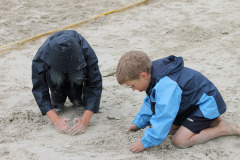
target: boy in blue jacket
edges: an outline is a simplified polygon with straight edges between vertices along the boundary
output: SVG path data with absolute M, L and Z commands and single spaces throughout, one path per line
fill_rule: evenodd
M 42 115 L 47 115 L 59 132 L 74 135 L 84 133 L 89 122 L 94 112 L 98 113 L 102 89 L 102 77 L 99 69 L 97 56 L 94 51 L 85 39 L 78 33 L 72 30 L 65 30 L 53 34 L 44 42 L 37 52 L 32 62 L 32 79 L 33 87 L 32 91 L 36 101 L 41 111 Z M 81 118 L 75 119 L 76 123 L 71 129 L 66 123 L 69 119 L 65 118 L 61 118 L 57 115 L 63 111 L 65 102 L 67 97 L 69 98 L 75 108 L 78 108 L 84 105 L 86 110 Z M 50 88 L 51 95 L 49 92 Z
M 131 51 L 122 56 L 119 61 L 116 72 L 116 77 L 119 83 L 120 84 L 124 84 L 132 88 L 132 90 L 146 91 L 146 95 L 140 112 L 136 115 L 134 120 L 128 129 L 130 131 L 142 129 L 148 126 L 152 127 L 145 130 L 144 137 L 135 141 L 129 149 L 133 152 L 139 152 L 152 146 L 158 145 L 164 141 L 168 134 L 175 134 L 172 140 L 174 145 L 180 148 L 186 148 L 209 140 L 220 136 L 231 135 L 240 135 L 240 128 L 235 124 L 228 122 L 220 117 L 226 110 L 226 105 L 215 85 L 200 73 L 184 66 L 182 57 L 169 56 L 169 57 L 157 60 L 152 62 L 146 54 L 140 51 Z

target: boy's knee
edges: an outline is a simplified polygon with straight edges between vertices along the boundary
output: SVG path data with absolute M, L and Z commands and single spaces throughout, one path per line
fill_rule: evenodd
M 51 82 L 53 86 L 59 86 L 59 87 L 64 85 L 64 78 L 62 77 L 56 77 L 53 79 L 51 79 Z
M 69 75 L 69 79 L 70 83 L 76 86 L 82 86 L 84 81 L 85 81 L 85 72 L 84 71 L 86 70 L 81 69 L 83 70 L 80 70 L 76 72 L 72 73 Z
M 78 86 L 82 86 L 84 81 L 84 77 L 77 77 L 71 82 L 75 85 Z
M 179 138 L 173 137 L 172 142 L 176 147 L 183 149 L 188 147 L 186 143 L 187 142 Z
M 60 86 L 64 85 L 65 80 L 65 76 L 64 73 L 59 72 L 52 68 L 51 67 L 50 74 L 50 80 L 53 86 Z

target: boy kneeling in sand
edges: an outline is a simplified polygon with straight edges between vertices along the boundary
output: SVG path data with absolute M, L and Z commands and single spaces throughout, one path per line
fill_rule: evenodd
M 102 89 L 102 77 L 99 70 L 97 57 L 94 51 L 85 39 L 78 33 L 72 30 L 66 30 L 55 33 L 49 37 L 39 49 L 32 62 L 32 77 L 33 87 L 32 91 L 36 101 L 43 115 L 47 115 L 59 132 L 74 135 L 84 133 L 89 122 L 94 112 L 98 112 Z M 75 119 L 77 123 L 70 129 L 66 122 L 70 119 L 60 118 L 57 114 L 63 112 L 65 103 L 67 96 L 73 104 L 74 108 L 79 108 L 84 105 L 86 110 L 81 118 Z M 51 99 L 49 92 L 49 87 L 51 91 Z
M 146 95 L 140 113 L 137 114 L 134 120 L 127 131 L 131 131 L 145 128 L 147 126 L 152 126 L 151 128 L 147 128 L 144 135 L 141 139 L 138 139 L 131 145 L 130 150 L 133 152 L 139 152 L 149 147 L 158 145 L 164 141 L 168 134 L 175 134 L 172 140 L 174 145 L 180 148 L 186 148 L 209 140 L 220 136 L 233 135 L 240 135 L 240 128 L 236 125 L 230 122 L 224 120 L 219 116 L 226 111 L 226 105 L 215 85 L 200 73 L 184 66 L 182 57 L 171 56 L 151 62 L 149 58 L 145 53 L 138 51 L 131 51 L 122 56 L 119 61 L 116 72 L 116 76 L 119 84 L 124 84 L 131 87 L 133 90 L 146 91 Z

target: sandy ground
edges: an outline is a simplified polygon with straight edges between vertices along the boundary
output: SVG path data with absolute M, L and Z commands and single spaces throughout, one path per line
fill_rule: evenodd
M 32 85 L 31 78 L 31 62 L 37 50 L 47 38 L 47 36 L 30 42 L 18 48 L 0 53 L 0 148 L 0 159 L 8 159 L 65 160 L 94 159 L 102 160 L 109 159 L 123 160 L 160 159 L 174 160 L 178 159 L 191 160 L 199 159 L 210 160 L 239 160 L 240 137 L 235 136 L 223 137 L 186 149 L 178 149 L 171 142 L 171 135 L 159 146 L 152 147 L 141 153 L 136 154 L 129 152 L 129 146 L 135 139 L 143 136 L 144 130 L 128 134 L 124 133 L 134 118 L 135 114 L 139 112 L 145 93 L 133 92 L 129 89 L 119 85 L 114 74 L 118 60 L 123 53 L 134 49 L 147 52 L 152 60 L 165 57 L 172 54 L 184 57 L 185 65 L 201 72 L 211 80 L 218 87 L 228 106 L 227 112 L 222 116 L 226 119 L 239 124 L 240 82 L 240 0 L 214 0 L 210 1 L 200 0 L 150 0 L 149 2 L 125 11 L 104 16 L 86 23 L 73 29 L 83 35 L 92 46 L 99 59 L 99 64 L 103 77 L 103 90 L 100 109 L 99 113 L 94 115 L 85 134 L 77 136 L 64 135 L 57 132 L 47 117 L 42 117 L 31 92 Z M 90 0 L 62 0 L 54 1 L 44 0 L 40 1 L 30 0 L 26 1 L 22 0 L 11 1 L 7 0 L 1 0 L 0 13 L 0 45 L 6 44 L 78 22 L 93 16 L 134 3 L 138 0 Z M 81 113 L 75 112 L 70 102 L 66 102 L 66 111 L 61 117 L 75 118 L 80 117 Z

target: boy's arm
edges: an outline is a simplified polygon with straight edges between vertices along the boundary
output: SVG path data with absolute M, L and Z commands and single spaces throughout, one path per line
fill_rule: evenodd
M 164 141 L 168 134 L 170 130 L 172 124 L 178 112 L 181 101 L 181 97 L 182 91 L 176 82 L 172 81 L 169 77 L 164 77 L 157 83 L 152 92 L 156 94 L 152 97 L 153 93 L 151 96 L 152 100 L 156 102 L 155 107 L 155 114 L 151 117 L 150 122 L 152 124 L 152 128 L 148 128 L 145 132 L 144 137 L 140 138 L 142 143 L 145 148 L 152 146 L 158 145 Z
M 152 112 L 150 102 L 150 100 L 147 94 L 142 105 L 142 107 L 140 111 L 140 113 L 138 113 L 135 117 L 135 118 L 132 123 L 136 125 L 139 129 L 145 128 L 146 126 L 150 126 L 150 120 L 152 116 Z
M 52 107 L 50 97 L 49 90 L 46 79 L 46 72 L 48 69 L 48 65 L 41 61 L 42 60 L 37 59 L 33 58 L 35 59 L 32 62 L 32 81 L 33 85 L 32 92 L 37 103 L 41 111 L 42 115 L 46 115 L 46 113 L 52 109 Z
M 32 64 L 32 79 L 33 87 L 32 92 L 39 107 L 42 114 L 43 115 L 47 115 L 51 121 L 55 126 L 57 131 L 58 131 L 61 133 L 65 133 L 68 131 L 69 127 L 66 122 L 67 121 L 69 121 L 69 119 L 65 118 L 60 118 L 52 109 L 51 101 L 50 98 L 49 89 L 46 78 L 46 73 L 49 67 L 47 64 L 41 61 L 37 54 L 34 58 Z
M 86 40 L 80 35 L 78 35 L 79 41 L 80 44 L 83 50 L 83 54 L 86 62 L 87 78 L 83 91 L 83 98 L 86 105 L 86 110 L 88 110 L 96 113 L 99 109 L 100 101 L 102 90 L 102 77 L 101 73 L 99 69 L 98 63 L 98 59 L 94 51 Z

